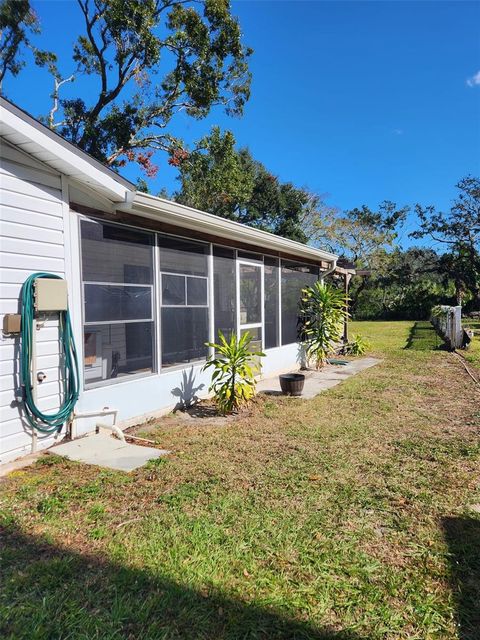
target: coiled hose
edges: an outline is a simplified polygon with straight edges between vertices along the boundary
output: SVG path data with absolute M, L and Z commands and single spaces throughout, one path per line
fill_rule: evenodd
M 59 311 L 59 339 L 62 346 L 64 375 L 60 377 L 64 385 L 63 401 L 57 412 L 52 414 L 45 414 L 36 406 L 33 395 L 33 386 L 31 377 L 32 351 L 35 312 L 34 301 L 34 281 L 39 278 L 61 279 L 59 276 L 43 272 L 37 272 L 28 277 L 22 288 L 21 327 L 21 378 L 25 415 L 32 428 L 41 433 L 52 433 L 56 431 L 60 431 L 63 425 L 69 418 L 73 411 L 79 395 L 79 374 L 78 359 L 72 332 L 69 310 Z

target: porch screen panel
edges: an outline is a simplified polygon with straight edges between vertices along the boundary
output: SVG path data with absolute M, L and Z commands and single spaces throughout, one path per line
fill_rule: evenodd
M 265 256 L 264 261 L 264 284 L 265 298 L 264 302 L 265 308 L 264 314 L 265 322 L 265 348 L 271 348 L 279 346 L 279 260 L 271 257 Z
M 281 276 L 282 280 L 281 289 L 282 345 L 294 343 L 298 341 L 298 329 L 299 307 L 302 289 L 315 283 L 319 277 L 319 271 L 318 267 L 295 262 L 282 261 Z
M 81 220 L 81 247 L 84 313 L 84 374 L 86 386 L 105 381 L 112 381 L 132 374 L 151 373 L 154 369 L 153 268 L 154 235 L 149 233 L 89 220 Z
M 205 359 L 209 350 L 205 345 L 209 338 L 208 332 L 209 324 L 208 289 L 208 245 L 170 236 L 159 236 L 161 283 L 161 341 L 162 367 L 166 368 L 181 364 L 186 364 Z
M 235 254 L 234 250 L 215 246 L 213 250 L 214 294 L 214 307 L 215 343 L 218 339 L 218 332 L 221 331 L 228 338 L 232 332 L 236 330 L 236 283 Z

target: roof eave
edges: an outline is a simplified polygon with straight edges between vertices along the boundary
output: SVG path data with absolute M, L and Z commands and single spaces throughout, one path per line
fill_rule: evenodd
M 0 135 L 7 141 L 22 149 L 44 164 L 63 174 L 98 190 L 114 202 L 122 202 L 126 200 L 127 192 L 135 189 L 134 185 L 103 165 L 93 158 L 67 141 L 18 107 L 2 97 L 0 103 Z
M 215 235 L 224 239 L 241 242 L 267 250 L 286 253 L 319 261 L 335 262 L 339 256 L 265 231 L 260 230 L 189 207 L 144 193 L 136 192 L 131 204 L 118 207 L 120 209 L 127 210 L 134 214 L 155 219 L 160 219 L 164 222 L 184 228 Z

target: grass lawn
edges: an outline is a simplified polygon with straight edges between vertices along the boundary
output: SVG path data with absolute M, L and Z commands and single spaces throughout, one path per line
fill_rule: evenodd
M 464 322 L 464 326 L 469 328 L 474 331 L 474 338 L 468 349 L 464 353 L 466 360 L 472 364 L 478 369 L 480 370 L 480 320 L 473 320 L 465 319 Z
M 174 454 L 130 475 L 102 470 L 47 456 L 32 467 L 12 474 L 1 485 L 0 637 L 7 639 L 268 639 L 393 640 L 480 639 L 480 393 L 453 355 L 436 348 L 435 336 L 428 326 L 406 322 L 363 322 L 352 327 L 371 341 L 373 354 L 384 358 L 383 362 L 310 401 L 280 398 L 258 399 L 250 413 L 232 422 L 207 426 L 166 417 L 147 433 Z

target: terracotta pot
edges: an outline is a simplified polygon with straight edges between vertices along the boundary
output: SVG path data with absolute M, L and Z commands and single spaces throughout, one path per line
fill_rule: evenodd
M 289 374 L 284 374 L 279 376 L 280 385 L 282 391 L 284 395 L 300 396 L 302 395 L 305 379 L 305 375 L 297 373 L 291 373 Z

